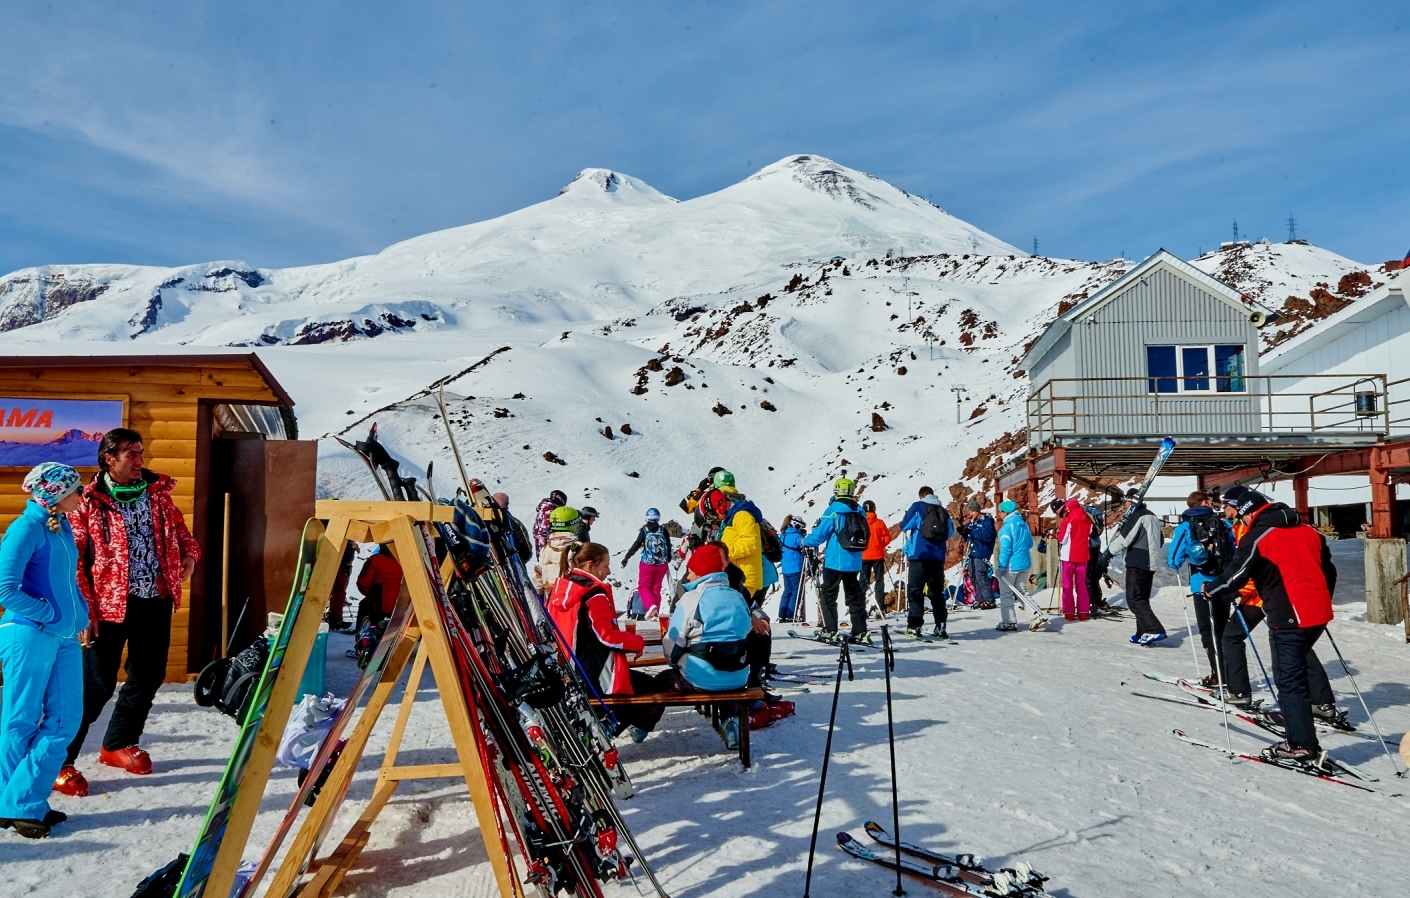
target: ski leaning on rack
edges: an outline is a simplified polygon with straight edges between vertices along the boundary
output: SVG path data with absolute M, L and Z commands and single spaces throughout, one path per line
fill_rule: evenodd
M 924 864 L 903 858 L 898 865 L 901 871 L 923 878 L 943 890 L 953 894 L 983 898 L 1007 898 L 1033 894 L 1034 890 L 1011 881 L 1008 874 L 1001 873 L 987 885 L 979 885 L 966 880 L 960 867 L 947 864 Z M 836 837 L 839 848 L 856 858 L 871 862 L 892 871 L 896 871 L 898 864 L 896 858 L 883 856 L 845 832 L 837 832 Z
M 252 894 L 272 865 L 278 851 L 304 805 L 319 786 L 325 771 L 333 762 L 342 734 L 360 706 L 362 699 L 381 677 L 388 658 L 392 650 L 404 636 L 413 616 L 410 602 L 405 597 L 396 604 L 384 631 L 368 662 L 331 727 L 325 735 L 290 806 L 251 876 L 235 894 L 236 898 L 246 898 Z
M 308 588 L 322 531 L 315 521 L 309 520 L 303 530 L 299 558 L 291 591 L 280 627 L 274 640 L 230 757 L 182 875 L 172 894 L 177 898 L 202 895 L 226 831 L 229 817 L 258 734 L 297 619 Z
M 903 841 L 899 847 L 904 851 L 935 864 L 957 867 L 968 880 L 984 886 L 993 885 L 997 874 L 978 864 L 973 854 L 946 855 Z M 1013 868 L 1002 868 L 998 873 L 1007 875 L 1010 880 L 1029 891 L 1041 891 L 1048 877 L 1041 875 L 1025 862 L 1021 862 Z M 883 845 L 895 849 L 896 843 L 891 834 L 875 821 L 868 821 L 865 825 L 866 831 L 872 839 Z
M 1361 790 L 1394 797 L 1403 794 L 1370 785 L 1363 781 L 1359 782 L 1343 779 L 1324 769 L 1290 760 L 1286 761 L 1263 757 L 1262 755 L 1236 751 L 1231 755 L 1234 757 L 1288 770 L 1329 782 Z M 1176 728 L 1173 734 L 1183 742 L 1230 756 L 1227 749 L 1190 736 Z

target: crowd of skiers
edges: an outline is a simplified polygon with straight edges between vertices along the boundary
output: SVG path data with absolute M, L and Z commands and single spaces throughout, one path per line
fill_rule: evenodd
M 74 468 L 50 461 L 37 466 L 24 478 L 25 507 L 0 540 L 0 659 L 4 680 L 3 710 L 0 714 L 0 825 L 29 838 L 43 838 L 67 817 L 48 805 L 51 790 L 75 797 L 89 794 L 87 782 L 75 765 L 90 727 L 117 690 L 117 699 L 98 754 L 98 762 L 141 776 L 152 772 L 151 756 L 138 746 L 157 690 L 165 678 L 172 616 L 180 606 L 182 584 L 193 572 L 201 552 L 172 498 L 174 479 L 145 469 L 142 438 L 136 431 L 120 428 L 105 432 L 98 449 L 99 471 L 85 487 Z M 119 667 L 127 674 L 121 689 L 117 689 Z

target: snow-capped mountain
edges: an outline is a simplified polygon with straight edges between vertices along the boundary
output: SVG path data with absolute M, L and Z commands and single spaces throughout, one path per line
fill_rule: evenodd
M 409 239 L 372 256 L 303 268 L 267 269 L 233 259 L 173 269 L 109 265 L 72 265 L 20 270 L 0 280 L 0 326 L 14 352 L 49 352 L 54 342 L 86 341 L 94 353 L 180 351 L 180 347 L 255 346 L 297 402 L 302 435 L 361 434 L 373 419 L 394 451 L 417 468 L 435 460 L 438 491 L 448 492 L 454 464 L 428 384 L 443 381 L 470 474 L 505 486 L 521 509 L 557 486 L 607 512 L 596 532 L 620 549 L 649 504 L 668 509 L 712 464 L 726 465 L 776 522 L 822 500 L 832 479 L 846 472 L 893 516 L 923 483 L 973 490 L 1022 428 L 1026 380 L 1015 365 L 1060 307 L 1086 296 L 1130 267 L 1123 259 L 1102 264 L 1032 257 L 893 185 L 817 156 L 791 156 L 722 191 L 681 202 L 619 172 L 588 168 L 549 200 L 492 220 Z M 1338 283 L 1356 264 L 1312 247 L 1279 245 L 1210 254 L 1197 264 L 1236 279 L 1236 286 L 1308 295 L 1318 282 Z M 364 469 L 331 440 L 324 440 L 319 479 L 329 494 L 363 497 L 373 491 Z

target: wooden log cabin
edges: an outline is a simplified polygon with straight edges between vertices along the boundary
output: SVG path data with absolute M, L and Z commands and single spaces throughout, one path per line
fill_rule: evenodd
M 302 525 L 314 512 L 316 441 L 298 441 L 292 400 L 254 352 L 225 354 L 73 357 L 35 356 L 0 358 L 0 442 L 17 431 L 6 424 L 32 427 L 44 421 L 42 410 L 27 420 L 46 400 L 121 400 L 122 424 L 143 434 L 146 467 L 175 478 L 174 499 L 202 548 L 203 559 L 183 590 L 182 607 L 173 617 L 167 682 L 184 682 L 220 652 L 223 590 L 229 577 L 228 625 L 234 628 L 237 615 L 244 610 L 231 637 L 235 652 L 254 639 L 264 627 L 266 612 L 283 610 L 293 573 Z M 0 466 L 0 530 L 19 515 L 27 498 L 20 486 L 33 461 Z M 226 495 L 231 508 L 229 564 L 224 563 Z M 76 465 L 86 481 L 98 473 L 96 454 L 88 465 Z

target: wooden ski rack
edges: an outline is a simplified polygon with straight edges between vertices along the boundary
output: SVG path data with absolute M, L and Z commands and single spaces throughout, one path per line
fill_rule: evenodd
M 348 541 L 383 543 L 402 564 L 404 588 L 408 591 L 415 616 L 405 635 L 393 648 L 384 669 L 315 802 L 304 818 L 264 892 L 266 898 L 325 898 L 335 892 L 367 843 L 374 823 L 402 781 L 431 778 L 464 777 L 474 806 L 481 834 L 502 898 L 523 898 L 518 871 L 505 850 L 485 768 L 476 745 L 474 716 L 462 689 L 448 639 L 442 627 L 436 590 L 422 561 L 425 548 L 416 524 L 452 520 L 453 509 L 427 502 L 319 500 L 315 517 L 327 522 L 306 596 L 296 619 L 285 658 L 228 821 L 226 832 L 203 895 L 228 896 L 273 768 L 276 752 L 298 697 L 298 689 Z M 344 837 L 327 857 L 315 858 L 368 744 L 377 721 L 392 699 L 394 688 L 409 660 L 413 665 L 370 802 Z M 397 757 L 424 670 L 429 661 L 458 758 L 456 763 L 398 766 Z

